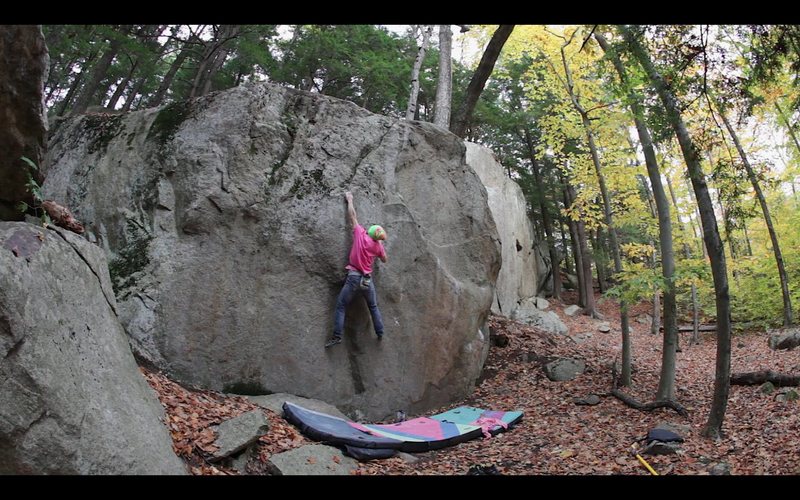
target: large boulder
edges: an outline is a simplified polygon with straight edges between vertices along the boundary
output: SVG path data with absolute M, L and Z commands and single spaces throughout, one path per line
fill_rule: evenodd
M 49 57 L 41 27 L 29 25 L 0 25 L 0 124 L 0 180 L 0 220 L 22 220 L 24 215 L 15 205 L 22 201 L 33 206 L 34 200 L 27 186 L 29 175 L 39 184 L 43 179 L 40 171 L 32 169 L 20 158 L 24 156 L 39 166 L 44 155 L 47 121 L 43 97 L 43 87 L 49 65 Z
M 163 408 L 136 365 L 125 334 L 115 314 L 115 304 L 104 254 L 98 247 L 67 231 L 59 229 L 49 230 L 22 222 L 0 222 L 0 474 L 186 474 L 184 463 L 173 453 L 171 439 L 163 422 Z
M 115 116 L 91 114 L 63 122 L 50 145 L 51 160 L 44 189 L 47 196 L 68 206 L 86 226 L 87 237 L 107 249 L 122 321 L 137 353 L 189 385 L 242 394 L 285 392 L 330 402 L 355 418 L 381 419 L 398 411 L 420 412 L 458 400 L 473 390 L 488 348 L 487 319 L 501 259 L 497 232 L 480 179 L 465 161 L 464 141 L 432 124 L 386 118 L 345 101 L 268 84 L 252 84 L 155 109 Z M 333 330 L 333 310 L 343 279 L 353 232 L 348 228 L 344 192 L 352 190 L 360 224 L 380 223 L 387 229 L 388 264 L 377 263 L 374 275 L 386 330 L 385 340 L 377 342 L 364 300 L 356 300 L 348 311 L 344 343 L 326 351 L 322 346 Z
M 800 346 L 800 328 L 796 327 L 790 327 L 767 331 L 769 333 L 768 344 L 771 349 L 776 350 L 790 350 Z
M 533 227 L 528 215 L 526 199 L 519 185 L 508 177 L 503 166 L 499 163 L 490 149 L 467 141 L 467 162 L 478 174 L 486 188 L 489 206 L 494 217 L 502 247 L 502 265 L 497 279 L 496 296 L 492 304 L 492 313 L 512 317 L 521 303 L 535 296 L 540 289 L 539 279 L 549 274 L 537 246 L 534 236 Z

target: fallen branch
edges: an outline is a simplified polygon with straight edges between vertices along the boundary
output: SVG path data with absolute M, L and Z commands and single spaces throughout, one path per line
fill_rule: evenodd
M 681 416 L 688 416 L 688 411 L 681 405 L 675 401 L 670 400 L 660 401 L 656 401 L 644 404 L 625 394 L 618 388 L 617 365 L 616 361 L 612 363 L 612 389 L 610 394 L 620 400 L 627 405 L 635 409 L 642 411 L 651 411 L 655 409 L 665 407 L 673 409 Z
M 800 375 L 785 374 L 773 372 L 769 369 L 756 372 L 735 373 L 731 375 L 730 380 L 731 385 L 759 385 L 769 381 L 776 386 L 796 386 L 800 385 Z
M 665 407 L 673 409 L 682 416 L 688 416 L 688 411 L 683 406 L 676 402 L 671 400 L 661 401 L 656 401 L 644 404 L 639 402 L 633 398 L 623 393 L 619 389 L 613 388 L 610 394 L 619 399 L 627 405 L 633 408 L 643 411 L 651 411 L 655 409 Z

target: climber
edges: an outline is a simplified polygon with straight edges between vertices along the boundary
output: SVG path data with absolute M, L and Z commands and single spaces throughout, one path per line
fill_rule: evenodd
M 325 348 L 341 343 L 344 328 L 345 310 L 357 293 L 363 295 L 367 303 L 378 340 L 382 340 L 384 333 L 384 327 L 378 306 L 375 287 L 371 276 L 374 257 L 380 258 L 382 262 L 387 263 L 386 253 L 382 242 L 386 239 L 386 232 L 380 225 L 373 225 L 367 230 L 358 223 L 351 192 L 346 192 L 345 196 L 348 207 L 348 220 L 353 228 L 353 240 L 348 262 L 346 280 L 339 294 L 335 310 L 334 329 L 332 338 L 325 344 Z

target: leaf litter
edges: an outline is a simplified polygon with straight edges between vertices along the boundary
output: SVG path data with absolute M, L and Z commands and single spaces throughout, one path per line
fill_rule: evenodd
M 493 335 L 503 334 L 508 340 L 506 347 L 491 346 L 482 376 L 472 394 L 462 401 L 427 413 L 432 414 L 462 405 L 498 410 L 522 410 L 524 417 L 516 426 L 491 438 L 480 438 L 435 451 L 415 454 L 415 461 L 402 456 L 359 463 L 356 475 L 458 475 L 484 473 L 515 475 L 650 475 L 634 454 L 632 444 L 661 422 L 678 425 L 685 440 L 675 455 L 641 455 L 660 475 L 709 475 L 716 464 L 724 463 L 734 475 L 800 475 L 800 448 L 795 445 L 800 430 L 800 401 L 775 401 L 775 394 L 763 394 L 757 386 L 731 385 L 721 440 L 701 437 L 713 396 L 716 344 L 714 332 L 702 332 L 700 345 L 690 344 L 691 332 L 682 332 L 676 364 L 675 397 L 689 412 L 685 418 L 667 407 L 647 412 L 633 409 L 609 394 L 611 387 L 611 364 L 620 358 L 621 340 L 618 303 L 602 298 L 597 301 L 602 321 L 583 316 L 567 317 L 562 310 L 575 299 L 567 293 L 563 302 L 550 299 L 552 309 L 569 328 L 569 335 L 556 335 L 495 315 L 489 321 Z M 260 407 L 269 420 L 269 431 L 257 441 L 256 466 L 247 469 L 257 474 L 272 455 L 313 443 L 274 411 L 256 405 L 244 397 L 203 390 L 187 389 L 161 374 L 141 368 L 144 376 L 157 393 L 162 404 L 175 451 L 194 475 L 235 475 L 239 472 L 208 460 L 214 450 L 215 424 Z M 630 308 L 633 361 L 633 384 L 622 391 L 643 403 L 652 401 L 657 390 L 661 363 L 661 335 L 651 335 L 649 325 L 635 320 L 651 312 L 646 302 Z M 768 348 L 766 332 L 734 333 L 732 338 L 731 373 L 767 370 L 790 374 L 800 368 L 800 350 L 776 351 Z M 544 375 L 543 365 L 562 356 L 585 360 L 587 370 L 572 381 L 552 382 Z M 575 400 L 594 394 L 601 397 L 598 405 L 575 405 Z M 597 326 L 605 320 L 613 327 L 610 333 L 601 333 Z

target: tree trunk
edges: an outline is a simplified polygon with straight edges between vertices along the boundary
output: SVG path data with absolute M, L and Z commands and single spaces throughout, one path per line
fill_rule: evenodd
M 722 191 L 717 189 L 717 201 L 723 220 L 723 231 L 725 236 L 724 240 L 728 242 L 729 249 L 732 259 L 736 260 L 738 256 L 734 244 L 734 239 L 732 236 L 732 224 L 730 220 L 729 213 L 726 209 L 722 197 Z
M 691 219 L 690 221 L 695 238 L 699 243 L 702 255 L 704 259 L 708 258 L 707 250 L 704 244 L 704 238 L 701 230 L 697 226 L 694 220 L 702 221 L 698 203 L 693 191 L 692 185 L 690 180 L 686 180 L 689 196 L 693 204 L 695 215 L 695 219 Z
M 119 28 L 119 33 L 110 43 L 108 48 L 94 67 L 91 72 L 91 76 L 77 100 L 73 108 L 73 113 L 83 113 L 92 104 L 101 82 L 105 78 L 112 63 L 122 45 L 123 39 L 127 35 L 130 30 L 130 26 L 124 26 Z
M 193 44 L 199 41 L 194 34 L 187 41 L 183 42 L 183 45 L 178 55 L 172 63 L 168 71 L 161 82 L 154 96 L 148 102 L 148 106 L 157 106 L 161 105 L 177 73 L 182 66 L 184 62 L 193 50 Z M 126 100 L 126 107 L 130 107 Z
M 685 233 L 685 228 L 682 222 L 675 192 L 670 177 L 666 176 L 666 182 L 676 214 L 676 218 L 680 226 L 680 230 Z M 699 240 L 699 244 L 703 258 L 706 259 L 706 254 L 701 235 L 699 235 L 693 220 L 689 216 L 689 223 L 692 229 L 692 234 L 695 240 L 692 242 Z M 699 213 L 696 208 L 696 203 L 691 191 L 691 186 L 689 183 L 689 195 L 691 200 L 695 205 L 695 215 L 699 221 Z
M 213 40 L 206 45 L 193 82 L 189 97 L 192 98 L 204 95 L 210 90 L 211 82 L 216 73 L 222 66 L 229 50 L 226 44 L 238 35 L 240 29 L 240 25 L 224 25 L 219 27 Z
M 232 26 L 226 26 L 224 33 L 224 37 L 210 66 L 205 77 L 205 81 L 203 85 L 201 95 L 205 95 L 210 92 L 213 81 L 213 79 L 223 66 L 232 48 L 231 44 L 226 42 L 237 37 L 241 31 L 241 27 L 237 24 Z
M 513 30 L 515 25 L 500 25 L 494 33 L 485 50 L 467 88 L 464 102 L 453 118 L 450 130 L 456 135 L 463 138 L 465 134 L 475 107 L 503 47 Z
M 598 317 L 594 295 L 592 272 L 592 260 L 587 238 L 585 224 L 581 218 L 575 221 L 576 232 L 578 239 L 578 246 L 580 250 L 580 263 L 583 279 L 581 284 L 584 294 L 583 314 L 587 315 L 593 318 Z M 571 204 L 575 202 L 576 196 L 573 185 L 567 184 L 567 190 Z
M 107 103 L 105 107 L 110 110 L 114 110 L 118 101 L 122 96 L 124 91 L 128 86 L 133 74 L 135 71 L 138 64 L 138 60 L 132 62 L 131 67 L 128 73 L 125 77 L 122 82 L 118 83 L 114 93 Z
M 63 100 L 61 101 L 59 106 L 58 115 L 64 116 L 70 108 L 70 105 L 81 86 L 82 82 L 85 72 L 81 72 L 75 76 L 71 86 Z
M 594 34 L 604 52 L 609 53 L 623 85 L 627 90 L 629 103 L 645 158 L 648 175 L 652 189 L 658 217 L 659 235 L 659 247 L 661 255 L 662 275 L 665 281 L 664 298 L 664 324 L 665 330 L 662 349 L 662 364 L 658 390 L 656 400 L 674 400 L 674 389 L 676 352 L 678 336 L 676 295 L 674 283 L 675 263 L 672 241 L 672 228 L 669 205 L 663 186 L 652 139 L 644 121 L 644 113 L 641 106 L 642 98 L 630 87 L 625 69 L 618 56 L 610 47 L 601 34 Z M 656 306 L 658 301 L 658 290 L 655 291 L 654 298 L 653 326 L 660 317 L 659 310 Z
M 724 247 L 720 238 L 712 202 L 701 166 L 698 151 L 683 121 L 677 99 L 652 63 L 649 54 L 639 41 L 635 32 L 642 31 L 637 27 L 618 26 L 619 30 L 648 76 L 651 84 L 656 90 L 667 113 L 668 120 L 675 132 L 685 160 L 699 207 L 705 243 L 711 263 L 714 284 L 717 319 L 717 346 L 715 380 L 712 404 L 703 434 L 707 437 L 721 437 L 722 427 L 727 406 L 730 388 L 731 358 L 731 315 L 726 263 Z
M 723 109 L 717 104 L 720 116 L 732 139 L 739 154 L 758 199 L 771 241 L 780 281 L 783 298 L 784 315 L 783 316 L 784 326 L 789 326 L 793 324 L 793 315 L 789 290 L 787 273 L 785 269 L 784 262 L 777 235 L 773 225 L 768 206 L 763 192 L 753 169 L 735 131 L 731 125 Z
M 607 268 L 607 249 L 604 243 L 604 239 L 602 235 L 602 231 L 599 228 L 595 231 L 591 231 L 590 236 L 592 240 L 592 246 L 594 250 L 595 272 L 596 270 L 598 285 L 598 292 L 602 295 L 607 290 L 608 277 L 606 272 Z
M 753 256 L 751 242 L 747 228 L 746 221 L 743 221 L 742 226 L 744 234 L 746 247 L 747 256 L 751 257 Z
M 662 314 L 660 296 L 661 298 L 661 291 L 656 287 L 653 293 L 652 308 L 652 313 L 651 334 L 656 335 L 660 332 L 661 326 L 661 318 Z M 662 365 L 663 367 L 663 360 Z
M 420 84 L 419 79 L 420 70 L 427 50 L 432 30 L 432 26 L 420 26 L 423 38 L 421 46 L 419 46 L 412 71 L 412 88 L 405 116 L 407 120 L 415 119 L 417 108 L 417 102 Z
M 788 132 L 794 143 L 799 153 L 800 153 L 800 142 L 797 138 L 792 127 L 783 111 L 780 107 L 777 102 L 774 103 L 775 107 L 779 115 L 782 119 L 786 127 Z
M 696 284 L 692 281 L 691 288 L 692 311 L 693 325 L 694 325 L 692 341 L 695 345 L 700 343 L 698 326 L 699 324 L 699 306 L 697 300 Z M 687 232 L 681 220 L 677 204 L 676 196 L 669 177 L 666 178 L 668 189 L 674 206 L 676 211 L 676 216 L 679 226 L 679 230 L 683 235 Z M 683 250 L 686 258 L 691 258 L 692 254 L 690 246 L 684 242 Z M 706 258 L 704 247 L 701 243 L 701 247 L 703 250 L 703 258 Z
M 559 224 L 559 228 L 562 246 L 563 250 L 564 262 L 564 268 L 567 273 L 574 269 L 573 264 L 573 260 L 570 259 L 569 247 L 568 247 L 566 239 L 566 234 L 569 229 L 565 232 L 563 219 L 560 217 L 558 218 Z M 563 282 L 562 285 L 563 288 Z
M 613 221 L 610 198 L 603 173 L 588 114 L 579 101 L 579 97 L 575 94 L 571 71 L 568 64 L 565 49 L 569 42 L 562 44 L 560 51 L 563 66 L 565 71 L 566 85 L 573 106 L 581 118 L 600 189 L 603 205 L 604 219 L 610 239 L 610 248 L 614 263 L 615 274 L 622 273 L 622 265 L 616 227 Z M 631 342 L 627 311 L 627 305 L 624 300 L 620 299 L 620 313 L 622 336 L 622 358 L 623 362 L 620 383 L 624 386 L 631 385 L 632 359 Z M 602 264 L 596 262 L 601 290 L 603 291 L 603 277 L 599 275 Z M 591 317 L 596 317 L 597 313 L 593 309 Z
M 699 330 L 699 306 L 697 300 L 697 295 L 696 286 L 693 282 L 691 285 L 691 297 L 693 314 L 692 335 L 692 341 L 695 345 L 700 343 Z
M 451 109 L 452 91 L 452 33 L 449 25 L 439 25 L 439 67 L 437 88 L 436 92 L 435 109 L 433 123 L 439 126 L 449 130 Z
M 121 109 L 122 112 L 127 112 L 131 110 L 133 104 L 136 99 L 137 95 L 140 96 L 139 102 L 142 98 L 140 94 L 144 85 L 147 81 L 147 77 L 148 76 L 144 75 L 137 79 L 137 80 L 131 89 L 126 95 L 125 102 Z
M 573 252 L 575 264 L 575 269 L 578 282 L 578 304 L 582 307 L 586 307 L 587 302 L 586 289 L 583 263 L 582 248 L 580 244 L 580 234 L 577 227 L 577 222 L 568 216 L 567 222 L 570 232 L 572 243 Z M 563 195 L 565 208 L 571 206 L 572 202 L 572 194 L 573 190 L 562 176 L 562 183 L 564 187 Z
M 528 145 L 528 150 L 531 162 L 533 176 L 539 196 L 539 201 L 546 240 L 548 244 L 548 249 L 551 260 L 553 280 L 553 298 L 560 299 L 562 286 L 560 272 L 560 260 L 555 242 L 553 226 L 552 220 L 546 203 L 544 190 L 542 188 L 542 182 L 537 161 L 534 154 L 534 149 L 529 131 L 525 129 L 525 138 Z

